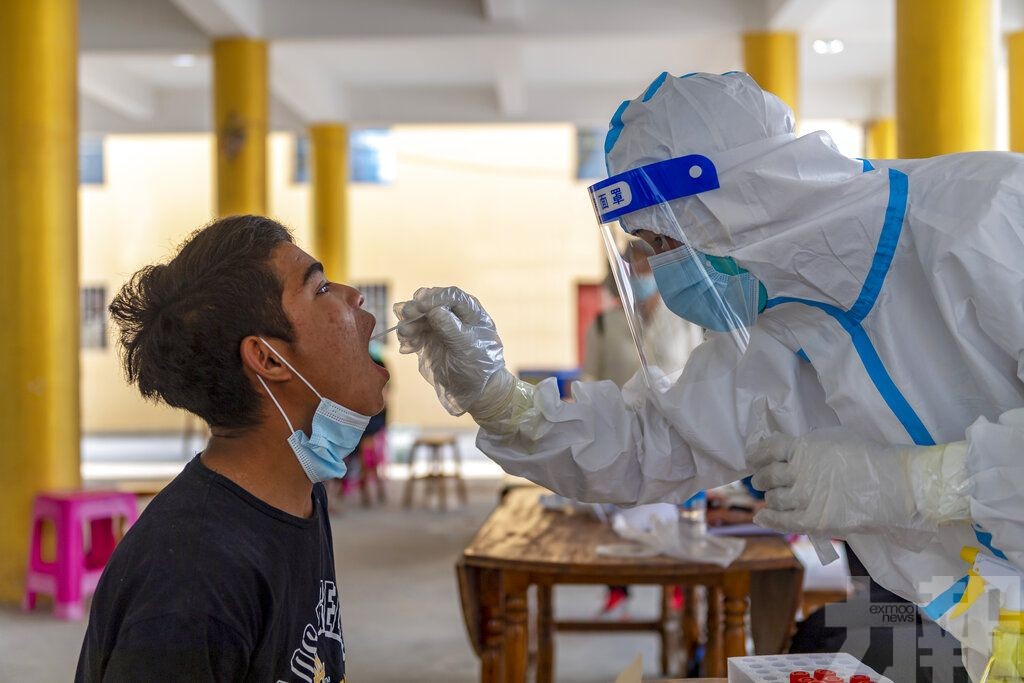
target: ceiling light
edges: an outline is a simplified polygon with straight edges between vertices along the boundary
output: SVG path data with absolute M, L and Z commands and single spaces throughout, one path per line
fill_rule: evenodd
M 195 54 L 185 54 L 181 54 L 175 55 L 172 59 L 172 64 L 177 67 L 186 68 L 194 66 L 197 61 Z
M 812 46 L 813 50 L 818 54 L 822 55 L 831 54 L 837 54 L 843 51 L 845 47 L 843 42 L 838 39 L 822 40 L 824 39 L 817 39 L 813 41 Z

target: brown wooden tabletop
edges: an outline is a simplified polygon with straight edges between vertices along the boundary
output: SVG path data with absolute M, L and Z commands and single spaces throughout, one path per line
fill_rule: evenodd
M 607 525 L 601 524 L 590 514 L 546 510 L 539 505 L 538 497 L 543 490 L 537 487 L 524 487 L 510 491 L 503 502 L 487 520 L 464 552 L 464 558 L 476 566 L 527 571 L 582 573 L 621 571 L 634 575 L 665 576 L 696 575 L 722 571 L 721 566 L 691 562 L 660 555 L 647 558 L 624 558 L 599 556 L 596 551 L 598 545 L 622 543 L 622 539 Z M 779 536 L 748 537 L 745 550 L 729 569 L 752 571 L 791 568 L 794 564 L 794 556 L 785 540 Z
M 552 588 L 559 584 L 644 584 L 702 586 L 708 589 L 706 663 L 708 676 L 724 676 L 726 657 L 746 655 L 746 620 L 751 587 L 774 600 L 767 610 L 750 608 L 755 643 L 759 641 L 758 627 L 771 621 L 779 637 L 762 628 L 763 642 L 775 639 L 766 652 L 782 652 L 797 608 L 803 569 L 784 539 L 774 536 L 748 538 L 743 554 L 727 568 L 661 556 L 638 558 L 607 557 L 596 554 L 597 546 L 624 542 L 612 529 L 589 514 L 544 510 L 539 501 L 543 488 L 526 487 L 510 490 L 465 550 L 457 568 L 464 616 L 470 641 L 481 660 L 481 680 L 485 683 L 522 683 L 528 678 L 527 646 L 532 627 L 537 632 L 536 680 L 541 683 L 553 680 L 553 634 L 562 624 L 552 616 Z M 537 586 L 537 616 L 534 628 L 528 623 L 527 588 Z

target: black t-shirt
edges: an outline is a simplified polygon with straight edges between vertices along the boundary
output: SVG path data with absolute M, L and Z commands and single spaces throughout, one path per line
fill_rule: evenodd
M 150 504 L 117 547 L 97 586 L 75 681 L 233 681 L 341 683 L 346 677 L 331 533 L 324 488 L 319 484 L 313 487 L 313 517 L 297 518 L 262 502 L 226 478 L 205 467 L 197 456 Z

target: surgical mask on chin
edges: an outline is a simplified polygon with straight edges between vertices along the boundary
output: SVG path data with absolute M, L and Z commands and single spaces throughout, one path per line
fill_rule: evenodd
M 279 403 L 261 376 L 259 380 L 284 419 L 291 434 L 287 441 L 305 473 L 312 483 L 316 483 L 343 477 L 348 469 L 344 458 L 355 450 L 365 430 L 370 418 L 342 406 L 322 396 L 289 362 L 261 337 L 260 341 L 321 399 L 312 421 L 311 435 L 307 437 L 303 431 L 295 429 Z
M 630 280 L 630 285 L 633 292 L 638 301 L 645 301 L 655 294 L 658 290 L 658 285 L 652 272 L 635 277 Z
M 685 245 L 649 258 L 658 289 L 667 307 L 679 317 L 712 331 L 723 332 L 753 325 L 759 312 L 764 308 L 763 286 L 752 274 L 733 264 L 734 274 L 722 273 L 713 266 L 709 258 Z

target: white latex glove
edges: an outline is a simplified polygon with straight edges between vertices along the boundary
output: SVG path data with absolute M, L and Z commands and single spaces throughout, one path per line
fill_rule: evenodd
M 395 304 L 394 311 L 400 322 L 397 330 L 401 353 L 418 353 L 419 369 L 423 377 L 434 386 L 441 404 L 453 415 L 460 415 L 471 409 L 480 399 L 490 378 L 505 367 L 502 344 L 493 321 L 476 298 L 456 287 L 421 288 L 416 291 L 412 300 Z M 413 320 L 425 313 L 425 317 Z
M 752 485 L 765 493 L 766 507 L 755 516 L 757 524 L 782 531 L 811 533 L 822 532 L 837 536 L 855 533 L 879 533 L 895 529 L 929 531 L 944 523 L 969 519 L 968 477 L 965 465 L 966 443 L 961 442 L 930 447 L 892 446 L 869 442 L 837 430 L 824 430 L 797 438 L 778 434 L 763 441 L 748 460 L 754 471 Z

